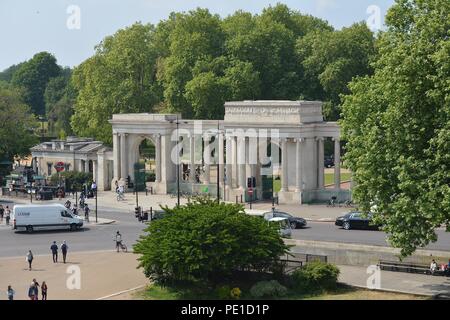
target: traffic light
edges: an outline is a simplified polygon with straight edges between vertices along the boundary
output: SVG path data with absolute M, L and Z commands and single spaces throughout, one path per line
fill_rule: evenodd
M 135 216 L 136 218 L 140 218 L 140 207 L 135 207 Z
M 250 188 L 256 188 L 256 178 L 254 177 L 249 177 L 247 180 L 247 187 Z

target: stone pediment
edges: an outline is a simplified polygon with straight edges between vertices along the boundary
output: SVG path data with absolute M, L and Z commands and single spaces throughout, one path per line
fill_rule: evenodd
M 225 102 L 225 122 L 237 122 L 244 123 L 249 122 L 256 123 L 280 123 L 284 124 L 289 123 L 293 124 L 317 122 L 323 122 L 322 107 L 322 102 L 314 101 L 266 101 L 251 101 L 229 102 Z

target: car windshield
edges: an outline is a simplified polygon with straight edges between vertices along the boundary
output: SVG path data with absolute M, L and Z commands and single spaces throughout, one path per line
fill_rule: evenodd
M 276 212 L 275 215 L 279 217 L 284 217 L 288 218 L 293 216 L 289 214 L 284 212 Z

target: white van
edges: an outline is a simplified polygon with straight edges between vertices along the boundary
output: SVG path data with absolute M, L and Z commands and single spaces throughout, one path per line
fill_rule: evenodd
M 258 210 L 255 209 L 251 210 L 245 210 L 245 213 L 249 215 L 262 218 L 266 220 L 270 223 L 274 223 L 278 224 L 279 228 L 279 233 L 282 237 L 289 238 L 291 237 L 292 231 L 291 233 L 291 228 L 289 222 L 287 218 L 279 217 L 274 217 L 272 211 L 262 210 Z
M 20 231 L 24 230 L 30 233 L 36 230 L 46 230 L 69 229 L 75 231 L 83 226 L 83 219 L 73 213 L 61 204 L 51 204 L 47 205 L 14 205 L 13 212 L 11 218 L 13 230 Z

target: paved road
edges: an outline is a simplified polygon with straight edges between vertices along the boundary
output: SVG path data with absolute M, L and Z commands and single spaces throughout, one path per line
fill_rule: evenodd
M 110 250 L 114 248 L 113 236 L 117 230 L 121 231 L 124 241 L 130 249 L 146 226 L 138 222 L 134 217 L 134 213 L 123 209 L 101 207 L 99 211 L 99 217 L 116 220 L 116 224 L 95 226 L 87 228 L 83 231 L 75 232 L 64 231 L 38 232 L 33 234 L 19 233 L 15 233 L 8 229 L 4 226 L 0 226 L 0 257 L 25 256 L 28 249 L 32 249 L 35 254 L 48 254 L 50 245 L 53 240 L 60 242 L 66 239 L 72 252 L 103 250 Z M 372 245 L 387 246 L 386 237 L 386 233 L 375 231 L 353 230 L 347 231 L 334 225 L 333 223 L 319 222 L 310 222 L 308 228 L 293 231 L 293 238 L 295 239 L 363 244 Z M 437 231 L 439 242 L 429 245 L 427 249 L 450 251 L 450 233 L 446 233 L 443 229 Z
M 388 246 L 386 241 L 387 235 L 386 233 L 379 231 L 357 230 L 345 230 L 333 224 L 335 223 L 323 222 L 309 222 L 307 228 L 301 229 L 293 230 L 292 234 L 292 238 L 296 239 L 307 240 L 326 241 L 335 242 L 354 243 L 371 245 Z M 450 234 L 444 230 L 437 230 L 438 242 L 430 245 L 425 248 L 433 250 L 439 250 L 450 251 Z
M 105 218 L 116 220 L 114 224 L 90 226 L 80 231 L 73 232 L 61 230 L 62 231 L 40 231 L 32 234 L 22 233 L 15 233 L 4 225 L 0 226 L 0 257 L 7 257 L 24 256 L 30 248 L 36 256 L 36 254 L 49 254 L 52 241 L 57 241 L 59 243 L 66 239 L 69 246 L 69 251 L 74 252 L 104 250 L 113 250 L 115 245 L 113 238 L 117 230 L 120 230 L 125 244 L 130 248 L 138 239 L 146 225 L 137 222 L 132 213 L 124 213 L 118 210 L 105 210 L 99 210 L 98 216 Z

